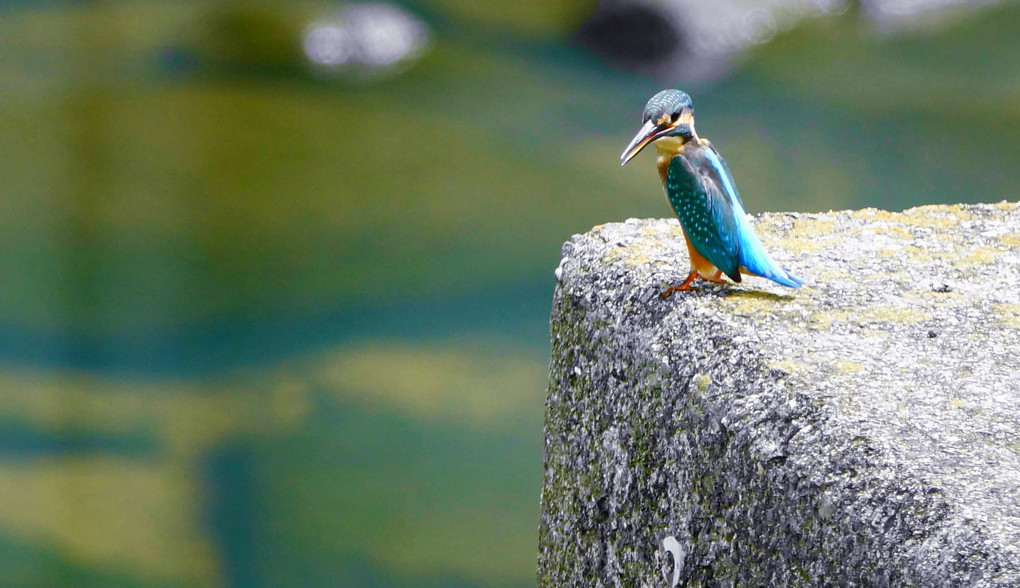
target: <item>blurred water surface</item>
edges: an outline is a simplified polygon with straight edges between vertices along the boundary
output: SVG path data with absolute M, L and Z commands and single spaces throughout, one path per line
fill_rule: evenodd
M 316 46 L 333 71 L 309 64 L 301 48 L 313 22 L 328 27 L 325 40 L 344 38 L 343 6 L 319 3 L 101 2 L 20 4 L 0 9 L 0 495 L 0 576 L 5 586 L 523 586 L 534 585 L 549 301 L 561 242 L 597 223 L 669 214 L 648 156 L 621 170 L 617 156 L 638 125 L 645 99 L 667 83 L 693 93 L 701 132 L 722 149 L 751 212 L 873 206 L 896 209 L 927 203 L 1017 199 L 1020 123 L 1020 9 L 1008 4 L 905 30 L 876 32 L 854 11 L 807 20 L 734 57 L 708 84 L 644 78 L 601 63 L 571 37 L 593 5 L 531 1 L 496 9 L 457 0 L 422 1 L 397 7 L 428 28 L 427 50 L 385 70 L 343 69 L 343 47 Z

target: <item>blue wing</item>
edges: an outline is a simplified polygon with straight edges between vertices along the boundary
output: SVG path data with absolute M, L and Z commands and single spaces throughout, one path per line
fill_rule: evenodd
M 741 264 L 738 239 L 739 227 L 731 202 L 711 178 L 698 172 L 684 155 L 676 155 L 670 160 L 666 182 L 667 196 L 687 236 L 695 250 L 736 282 L 742 281 L 739 270 Z
M 768 255 L 749 222 L 731 174 L 725 162 L 709 143 L 702 152 L 713 180 L 717 180 L 726 196 L 732 210 L 736 227 L 736 234 L 739 247 L 739 265 L 749 273 L 770 279 L 782 285 L 796 288 L 803 284 L 803 281 L 795 277 L 781 267 Z

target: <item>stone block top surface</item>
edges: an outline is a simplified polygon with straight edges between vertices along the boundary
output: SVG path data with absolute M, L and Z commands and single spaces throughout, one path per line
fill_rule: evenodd
M 605 585 L 660 585 L 661 541 L 668 536 L 679 540 L 681 577 L 690 585 L 835 580 L 886 583 L 962 582 L 995 585 L 1020 585 L 1020 205 L 1005 203 L 988 205 L 927 206 L 896 213 L 875 210 L 767 214 L 752 221 L 769 253 L 806 285 L 794 290 L 749 275 L 739 284 L 696 283 L 696 289 L 663 299 L 658 294 L 687 276 L 689 265 L 682 232 L 676 220 L 635 220 L 598 226 L 564 244 L 552 319 L 553 359 L 547 418 L 546 467 L 539 579 L 546 586 L 583 572 Z M 590 544 L 562 534 L 587 529 Z M 755 515 L 757 507 L 775 509 L 768 515 Z M 699 461 L 717 460 L 718 470 Z

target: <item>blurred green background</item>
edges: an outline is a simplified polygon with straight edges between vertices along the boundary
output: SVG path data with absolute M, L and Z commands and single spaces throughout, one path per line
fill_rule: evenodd
M 670 215 L 649 155 L 620 169 L 618 155 L 638 126 L 646 98 L 663 87 L 679 86 L 693 93 L 700 129 L 726 155 L 750 212 L 1015 200 L 1020 156 L 1020 9 L 1011 3 L 880 25 L 862 5 L 780 19 L 772 31 L 703 67 L 672 68 L 640 52 L 614 57 L 604 27 L 591 33 L 597 2 L 422 0 L 393 5 L 429 38 L 396 64 L 315 66 L 306 56 L 309 26 L 336 18 L 341 5 L 313 2 L 110 1 L 22 2 L 0 4 L 0 574 L 2 586 L 274 586 L 534 586 L 542 454 L 542 421 L 548 347 L 547 318 L 561 242 L 597 223 Z M 344 38 L 335 25 L 323 38 Z

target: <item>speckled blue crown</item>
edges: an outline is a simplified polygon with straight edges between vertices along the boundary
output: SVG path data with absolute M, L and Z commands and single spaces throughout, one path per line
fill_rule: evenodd
M 642 115 L 642 122 L 646 122 L 650 120 L 658 120 L 665 114 L 670 114 L 677 113 L 685 107 L 692 108 L 693 104 L 689 95 L 681 90 L 671 89 L 667 89 L 656 94 L 647 102 Z

